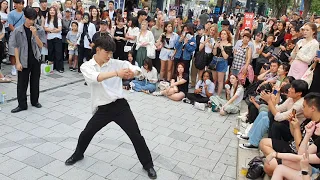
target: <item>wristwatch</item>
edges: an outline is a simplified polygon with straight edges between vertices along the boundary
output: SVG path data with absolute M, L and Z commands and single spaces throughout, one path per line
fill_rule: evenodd
M 310 173 L 308 171 L 302 170 L 301 173 L 303 175 L 308 175 Z

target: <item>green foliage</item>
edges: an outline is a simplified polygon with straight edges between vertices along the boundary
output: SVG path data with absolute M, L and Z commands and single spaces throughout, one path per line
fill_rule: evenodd
M 316 12 L 317 15 L 320 15 L 320 1 L 318 0 L 313 0 L 311 4 L 310 14 L 311 13 Z

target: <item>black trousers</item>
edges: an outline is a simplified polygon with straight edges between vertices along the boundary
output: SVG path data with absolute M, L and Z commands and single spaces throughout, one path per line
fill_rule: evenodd
M 58 38 L 53 38 L 55 39 L 47 40 L 48 46 L 48 60 L 52 62 L 54 62 L 54 69 L 59 70 L 57 71 L 64 70 L 63 63 L 63 58 L 62 53 L 63 55 L 62 44 L 62 40 Z
M 288 121 L 282 121 L 280 122 L 274 121 L 272 124 L 271 128 L 269 130 L 269 135 L 271 136 L 270 138 L 274 139 L 283 140 L 287 142 L 288 142 L 293 139 L 293 135 L 292 137 L 290 130 L 289 123 Z
M 90 60 L 92 56 L 91 49 L 88 49 L 83 46 L 78 46 L 78 72 L 82 72 L 80 71 L 80 67 L 83 63 L 84 58 L 86 58 L 87 62 L 88 61 Z
M 190 103 L 194 105 L 195 102 L 204 103 L 208 103 L 208 101 L 211 100 L 207 97 L 204 97 L 199 94 L 192 93 L 188 93 L 187 92 L 186 97 L 192 102 Z
M 18 71 L 17 90 L 17 96 L 19 107 L 23 108 L 27 108 L 27 91 L 29 80 L 30 77 L 30 96 L 31 104 L 35 106 L 38 102 L 39 96 L 39 91 L 40 71 L 40 64 L 41 63 L 36 60 L 32 60 L 31 62 L 28 62 L 28 68 L 23 68 L 22 71 Z
M 250 102 L 248 105 L 248 117 L 247 121 L 250 123 L 253 123 L 259 114 L 259 110 L 256 108 L 254 104 Z
M 156 50 L 156 55 L 155 59 L 152 59 L 152 65 L 156 68 L 158 73 L 160 73 L 161 67 L 160 58 L 159 60 L 160 51 Z
M 90 120 L 87 124 L 84 130 L 80 134 L 76 150 L 74 154 L 77 157 L 82 156 L 87 148 L 94 135 L 101 129 L 109 123 L 113 121 L 121 127 L 125 132 L 128 136 L 132 142 L 136 152 L 139 160 L 145 169 L 153 167 L 153 163 L 151 155 L 149 150 L 143 137 L 140 132 L 138 125 L 129 105 L 125 99 L 119 99 L 107 105 L 99 106 L 97 111 Z

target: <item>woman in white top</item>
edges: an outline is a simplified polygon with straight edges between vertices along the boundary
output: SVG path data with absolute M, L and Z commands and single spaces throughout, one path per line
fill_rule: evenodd
M 238 77 L 234 75 L 230 75 L 230 83 L 232 87 L 230 90 L 230 85 L 226 84 L 226 92 L 227 100 L 222 99 L 217 95 L 210 97 L 210 101 L 216 106 L 216 110 L 220 110 L 220 115 L 225 116 L 223 115 L 230 114 L 235 114 L 239 112 L 240 110 L 241 101 L 242 101 L 244 94 L 244 90 L 243 86 L 239 83 Z
M 132 81 L 134 85 L 133 84 L 133 89 L 136 91 L 140 92 L 144 92 L 148 94 L 154 92 L 156 89 L 156 84 L 158 80 L 157 76 L 158 74 L 156 69 L 152 65 L 152 60 L 148 58 L 146 59 L 145 59 L 142 67 L 141 68 L 141 75 L 139 76 L 139 80 L 134 80 Z
M 258 32 L 255 36 L 255 40 L 253 42 L 253 47 L 254 49 L 252 51 L 252 63 L 253 67 L 257 67 L 255 66 L 256 62 L 256 61 L 259 56 L 259 50 L 262 46 L 262 40 L 263 34 L 260 32 Z
M 153 53 L 155 56 L 155 53 L 154 42 L 155 42 L 154 37 L 151 31 L 147 30 L 148 26 L 148 22 L 147 21 L 143 21 L 141 24 L 141 29 L 139 34 L 137 38 L 136 47 L 137 52 L 136 55 L 136 61 L 138 62 L 139 66 L 141 66 L 143 65 L 143 61 L 147 58 L 147 54 L 148 54 L 147 50 L 154 51 L 154 52 L 148 52 L 151 54 Z M 150 56 L 149 58 L 151 58 Z
M 205 49 L 205 58 L 207 63 L 205 64 L 209 65 L 212 60 L 213 56 L 213 54 L 212 53 L 215 42 L 216 37 L 217 39 L 218 32 L 218 28 L 216 24 L 212 24 L 209 30 L 209 35 L 204 35 L 200 40 L 199 52 L 200 50 L 201 52 L 204 47 Z M 203 72 L 199 73 L 202 74 L 202 73 Z
M 61 36 L 62 25 L 61 18 L 60 20 L 57 16 L 57 12 L 56 8 L 52 7 L 49 9 L 49 13 L 45 24 L 45 28 L 44 28 L 47 33 L 48 54 L 48 58 L 49 62 L 54 63 L 54 67 L 58 72 L 63 73 L 64 71 L 63 65 L 62 50 L 62 34 Z
M 0 16 L 1 22 L 3 25 L 4 30 L 5 28 L 5 37 L 8 42 L 8 40 L 9 38 L 7 29 L 8 29 L 9 26 L 8 21 L 8 1 L 4 0 L 0 2 Z
M 300 79 L 304 74 L 307 71 L 308 67 L 312 61 L 316 56 L 317 52 L 319 49 L 319 43 L 316 39 L 317 31 L 317 26 L 313 23 L 308 23 L 303 26 L 303 35 L 305 38 L 298 41 L 294 49 L 291 54 L 291 58 L 289 58 L 291 65 L 290 72 L 289 70 L 288 76 L 292 76 L 296 79 Z

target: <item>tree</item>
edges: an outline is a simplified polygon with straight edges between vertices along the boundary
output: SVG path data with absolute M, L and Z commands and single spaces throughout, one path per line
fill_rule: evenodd
M 311 6 L 312 0 L 304 0 L 304 9 L 302 17 L 305 18 L 310 10 L 311 8 Z
M 273 10 L 273 16 L 276 16 L 274 17 L 279 18 L 281 14 L 286 14 L 286 12 L 288 5 L 288 0 L 267 0 L 267 2 L 269 5 Z
M 312 1 L 311 6 L 310 13 L 312 13 L 316 12 L 316 14 L 320 15 L 320 1 L 316 0 L 314 1 Z

